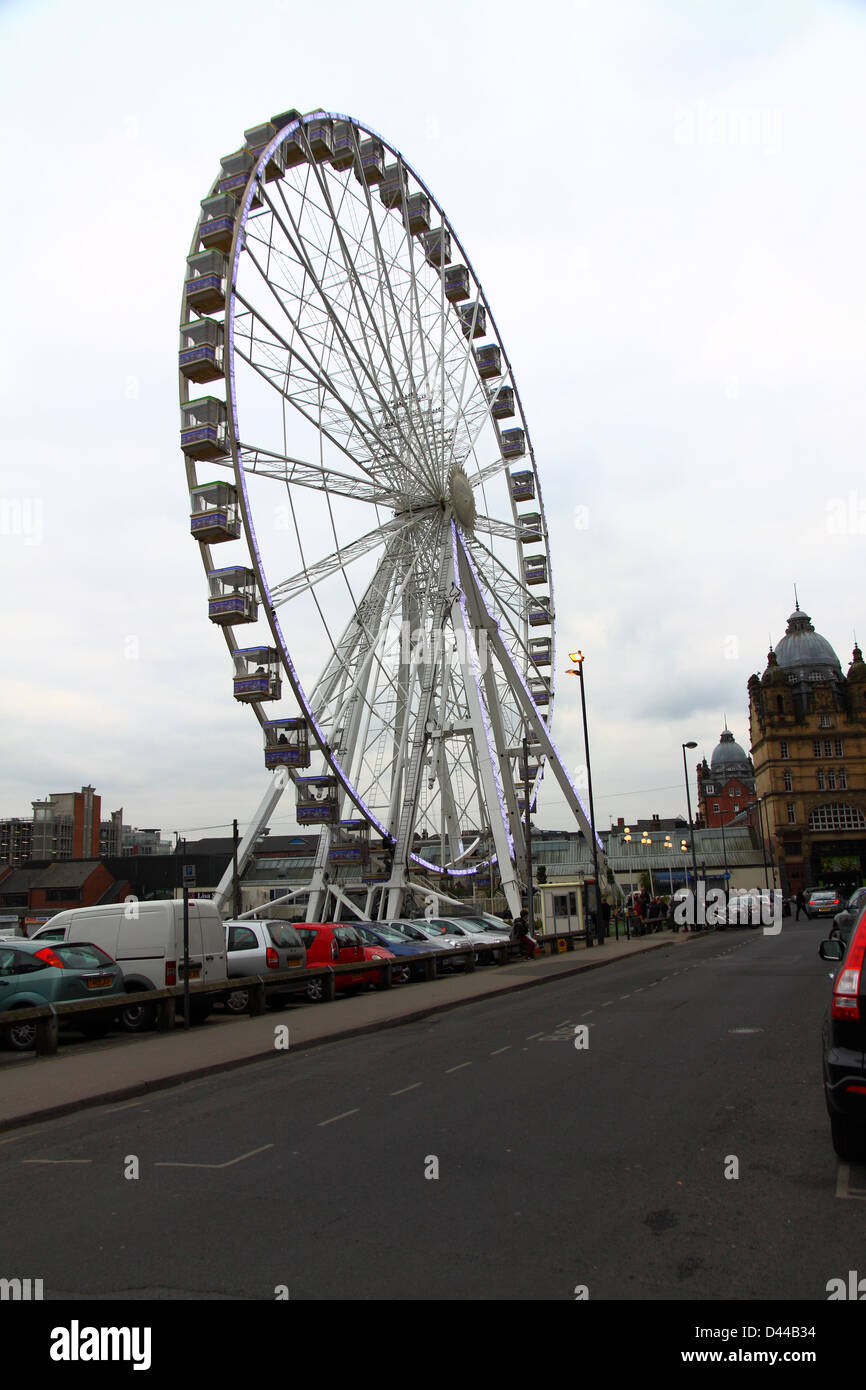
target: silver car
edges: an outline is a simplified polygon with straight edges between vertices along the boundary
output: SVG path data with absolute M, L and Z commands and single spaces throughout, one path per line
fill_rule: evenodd
M 306 949 L 295 927 L 286 921 L 275 919 L 230 920 L 225 923 L 227 944 L 226 959 L 229 979 L 259 975 L 266 981 L 269 971 L 298 970 L 299 982 L 285 981 L 267 991 L 268 1008 L 283 1008 L 291 994 L 305 993 L 306 985 Z M 225 999 L 225 1006 L 231 1013 L 246 1013 L 249 1008 L 249 989 L 233 990 Z

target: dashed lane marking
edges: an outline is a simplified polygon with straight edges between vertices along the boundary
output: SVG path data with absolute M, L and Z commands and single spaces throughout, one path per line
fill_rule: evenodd
M 93 1162 L 93 1159 L 65 1159 L 61 1160 L 45 1159 L 26 1159 L 21 1160 L 22 1164 L 29 1164 L 54 1165 L 59 1166 L 81 1164 L 85 1165 Z
M 403 1094 L 420 1087 L 423 1083 L 418 1082 L 390 1093 L 391 1096 L 395 1096 Z
M 544 1035 L 541 1031 L 537 1033 L 532 1035 L 527 1035 L 526 1041 L 533 1040 Z
M 493 1051 L 488 1055 L 492 1056 L 499 1055 L 505 1051 L 510 1050 L 510 1045 L 509 1045 Z
M 359 1113 L 359 1106 L 348 1111 L 326 1120 L 318 1123 L 318 1127 L 323 1127 L 347 1117 L 355 1113 Z
M 468 1061 L 446 1070 L 445 1074 L 449 1074 L 456 1071 L 472 1065 L 472 1061 Z

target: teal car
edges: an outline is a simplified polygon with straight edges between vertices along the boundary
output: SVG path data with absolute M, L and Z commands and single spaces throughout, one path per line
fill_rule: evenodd
M 98 946 L 88 943 L 51 943 L 13 938 L 0 940 L 0 1012 L 85 1000 L 96 1001 L 114 994 L 124 996 L 122 972 L 112 958 Z M 16 1051 L 33 1050 L 36 1039 L 36 1021 L 27 1019 L 19 1023 L 5 1022 L 0 1029 L 0 1035 L 7 1046 Z M 104 1036 L 112 1027 L 113 1015 L 103 1013 L 67 1025 L 91 1038 Z

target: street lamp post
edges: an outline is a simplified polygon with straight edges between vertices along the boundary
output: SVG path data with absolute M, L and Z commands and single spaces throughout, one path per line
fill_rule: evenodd
M 697 900 L 697 892 L 698 882 L 694 830 L 691 807 L 689 779 L 686 758 L 686 748 L 694 750 L 698 745 L 694 740 L 682 744 L 685 780 L 687 796 L 687 803 L 690 833 L 692 862 L 694 879 L 695 900 Z M 695 925 L 697 928 L 697 912 L 695 912 Z
M 597 940 L 599 945 L 603 944 L 603 933 L 604 929 L 601 910 L 601 898 L 598 868 L 597 840 L 595 825 L 590 756 L 583 668 L 584 657 L 581 651 L 569 653 L 569 659 L 576 663 L 576 669 L 567 673 L 579 675 L 587 771 L 592 847 L 593 869 L 595 884 L 595 923 Z M 586 938 L 589 942 L 589 932 Z

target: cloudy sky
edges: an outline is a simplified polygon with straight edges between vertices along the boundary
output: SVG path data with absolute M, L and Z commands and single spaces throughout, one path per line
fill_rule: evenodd
M 6 0 L 0 7 L 0 152 L 6 211 L 0 230 L 0 415 L 3 425 L 0 502 L 4 676 L 0 689 L 1 815 L 29 815 L 31 799 L 90 783 L 130 824 L 191 832 L 249 818 L 266 786 L 258 724 L 232 697 L 227 650 L 206 616 L 203 572 L 188 530 L 188 497 L 178 439 L 176 352 L 183 270 L 200 200 L 245 129 L 285 108 L 344 110 L 382 133 L 420 173 L 444 207 L 480 277 L 514 368 L 538 462 L 550 528 L 560 651 L 584 649 L 597 820 L 685 812 L 680 744 L 692 738 L 709 758 L 724 721 L 748 748 L 746 682 L 784 632 L 794 593 L 847 667 L 855 628 L 866 637 L 863 603 L 866 280 L 866 5 L 849 0 L 627 0 L 562 4 L 486 3 L 301 5 L 294 0 L 117 5 L 98 0 Z M 553 733 L 572 771 L 583 764 L 578 684 L 561 680 Z M 537 818 L 547 828 L 569 823 L 551 778 Z M 272 825 L 276 833 L 295 826 L 285 798 Z

